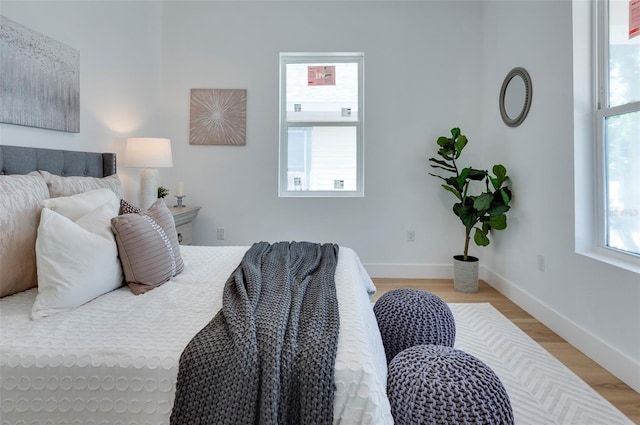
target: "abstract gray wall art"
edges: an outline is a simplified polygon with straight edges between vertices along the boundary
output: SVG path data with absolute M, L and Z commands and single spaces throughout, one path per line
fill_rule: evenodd
M 79 55 L 79 51 L 0 15 L 0 122 L 35 127 L 78 133 L 80 129 Z

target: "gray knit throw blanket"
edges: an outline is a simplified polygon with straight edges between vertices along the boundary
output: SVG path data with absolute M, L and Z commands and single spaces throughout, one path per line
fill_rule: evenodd
M 170 421 L 170 425 L 271 424 L 329 424 L 333 423 L 334 369 L 339 328 L 339 316 L 334 277 L 338 255 L 338 246 L 333 244 L 315 244 L 307 242 L 282 242 L 271 245 L 265 242 L 253 244 L 224 286 L 222 310 L 190 342 L 181 355 L 174 403 Z

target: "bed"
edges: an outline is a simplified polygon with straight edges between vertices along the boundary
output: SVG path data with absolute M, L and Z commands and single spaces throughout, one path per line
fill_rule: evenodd
M 180 246 L 184 270 L 169 281 L 141 295 L 134 295 L 127 285 L 111 290 L 79 306 L 35 320 L 32 315 L 39 288 L 32 287 L 38 274 L 28 268 L 34 264 L 33 241 L 24 243 L 25 235 L 37 236 L 39 214 L 27 214 L 17 206 L 25 196 L 33 204 L 42 203 L 31 189 L 20 192 L 21 186 L 10 180 L 18 175 L 39 179 L 37 172 L 73 192 L 85 190 L 83 180 L 109 185 L 117 178 L 115 155 L 16 147 L 0 145 L 0 224 L 2 232 L 0 246 L 3 286 L 9 278 L 15 281 L 0 302 L 0 416 L 3 424 L 168 424 L 173 406 L 181 354 L 189 342 L 222 307 L 222 294 L 225 283 L 250 247 L 224 247 Z M 376 290 L 354 250 L 340 246 L 335 275 L 340 324 L 334 369 L 333 424 L 393 424 L 386 392 L 386 362 L 380 336 L 371 307 L 370 297 Z M 52 185 L 47 185 L 48 193 L 40 193 L 41 198 L 54 195 Z M 14 287 L 16 280 L 28 287 Z M 13 230 L 26 227 L 31 230 L 18 232 Z M 55 193 L 63 199 L 69 194 Z M 109 190 L 122 190 L 116 185 Z

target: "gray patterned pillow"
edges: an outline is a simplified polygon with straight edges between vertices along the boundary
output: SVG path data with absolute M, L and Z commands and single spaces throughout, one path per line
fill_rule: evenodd
M 111 189 L 120 200 L 123 196 L 121 182 L 117 174 L 101 178 L 81 176 L 72 176 L 64 177 L 52 174 L 44 170 L 40 170 L 49 190 L 50 196 L 52 198 L 64 196 L 69 196 L 91 190 L 106 188 Z
M 29 175 L 0 175 L 0 297 L 9 295 L 37 286 L 35 243 L 43 201 L 49 197 L 49 192 L 42 176 L 36 173 Z
M 162 200 L 157 200 L 148 210 L 137 213 L 128 213 L 120 215 L 111 219 L 111 227 L 116 239 L 120 259 L 127 284 L 133 293 L 137 295 L 148 291 L 164 283 L 181 272 L 184 267 L 180 252 L 173 216 Z
M 124 199 L 120 199 L 120 208 L 119 213 L 120 215 L 124 214 L 133 213 L 141 213 L 143 210 L 140 208 L 132 205 Z

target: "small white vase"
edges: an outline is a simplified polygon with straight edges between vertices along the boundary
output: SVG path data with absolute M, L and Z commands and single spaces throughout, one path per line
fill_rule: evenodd
M 463 261 L 464 255 L 457 255 L 453 257 L 454 273 L 454 288 L 459 291 L 466 293 L 474 293 L 478 292 L 478 274 L 479 260 L 477 257 L 467 256 L 467 261 Z

